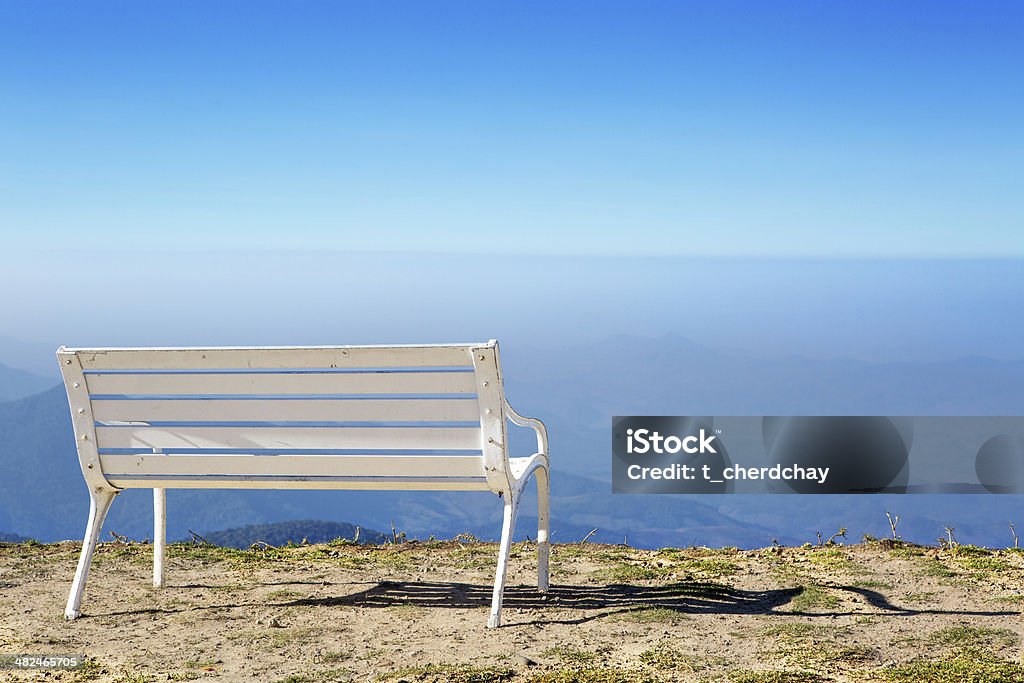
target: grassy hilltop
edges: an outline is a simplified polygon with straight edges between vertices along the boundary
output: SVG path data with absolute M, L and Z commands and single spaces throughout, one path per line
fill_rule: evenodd
M 339 543 L 242 550 L 176 543 L 169 547 L 169 587 L 151 588 L 151 547 L 140 544 L 104 543 L 97 552 L 80 620 L 66 624 L 61 614 L 79 550 L 77 544 L 0 544 L 0 654 L 84 653 L 89 657 L 84 669 L 49 674 L 1 672 L 12 680 L 99 681 L 229 680 L 304 681 L 440 681 L 534 683 L 681 681 L 768 683 L 836 681 L 1024 681 L 1021 653 L 1024 552 L 971 547 L 933 548 L 890 542 L 753 550 L 692 548 L 648 551 L 619 546 L 567 544 L 552 548 L 552 591 L 544 597 L 534 590 L 535 548 L 525 542 L 514 547 L 502 629 L 484 629 L 497 547 L 469 540 L 366 546 Z

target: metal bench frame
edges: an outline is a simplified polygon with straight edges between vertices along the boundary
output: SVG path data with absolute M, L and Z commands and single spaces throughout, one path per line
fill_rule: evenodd
M 478 344 L 395 346 L 58 349 L 57 354 L 67 391 L 81 469 L 90 493 L 90 509 L 81 554 L 65 611 L 66 619 L 77 619 L 92 558 L 104 520 L 116 495 L 125 488 L 152 488 L 154 497 L 154 586 L 165 584 L 166 488 L 258 488 L 424 490 L 490 490 L 504 499 L 502 531 L 488 627 L 499 627 L 512 536 L 523 490 L 532 474 L 538 489 L 538 590 L 548 589 L 549 475 L 547 431 L 541 421 L 519 415 L 506 401 L 497 341 Z M 509 456 L 506 421 L 535 431 L 537 451 L 526 458 Z M 309 425 L 304 410 L 329 423 Z M 378 453 L 411 450 L 413 456 Z M 340 396 L 348 388 L 360 395 Z M 300 451 L 301 455 L 274 453 L 278 451 Z

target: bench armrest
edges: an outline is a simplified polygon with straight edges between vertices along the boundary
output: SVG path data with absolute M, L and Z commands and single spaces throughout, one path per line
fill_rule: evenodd
M 546 456 L 548 455 L 548 442 L 547 433 L 544 423 L 537 419 L 525 417 L 516 412 L 506 399 L 505 405 L 508 418 L 512 423 L 522 427 L 527 427 L 531 428 L 535 431 L 537 440 L 537 452 Z

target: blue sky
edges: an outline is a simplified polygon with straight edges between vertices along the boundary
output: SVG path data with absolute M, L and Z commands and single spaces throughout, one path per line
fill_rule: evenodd
M 981 355 L 1020 359 L 1024 265 L 1024 4 L 1017 2 L 466 2 L 100 2 L 40 2 L 0 2 L 0 320 L 0 361 L 17 358 L 2 337 L 38 342 L 40 365 L 50 367 L 55 345 L 398 343 L 492 338 L 546 349 L 620 333 L 684 336 L 700 343 L 758 353 L 893 360 Z
M 269 249 L 470 252 L 579 255 L 676 254 L 905 257 L 1024 256 L 1024 77 L 1024 5 L 1016 2 L 588 3 L 11 2 L 0 5 L 0 221 L 8 262 L 47 264 L 45 252 Z

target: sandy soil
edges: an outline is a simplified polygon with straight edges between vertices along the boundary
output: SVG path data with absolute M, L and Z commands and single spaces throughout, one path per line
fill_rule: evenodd
M 523 543 L 515 547 L 502 629 L 484 629 L 497 547 L 491 544 L 445 542 L 373 547 L 326 545 L 243 551 L 184 545 L 171 545 L 167 588 L 151 587 L 150 546 L 106 543 L 98 550 L 85 597 L 83 618 L 66 623 L 62 615 L 78 552 L 78 544 L 0 545 L 0 654 L 85 653 L 89 662 L 83 670 L 55 673 L 0 671 L 0 680 L 127 681 L 197 680 L 318 681 L 601 681 L 724 680 L 729 681 L 916 680 L 925 666 L 942 672 L 980 660 L 1001 674 L 975 680 L 1024 680 L 1019 662 L 1024 598 L 1024 553 L 966 548 L 947 550 L 878 544 L 750 551 L 694 549 L 643 551 L 618 546 L 558 545 L 553 550 L 552 589 L 546 597 L 535 590 L 535 547 Z

